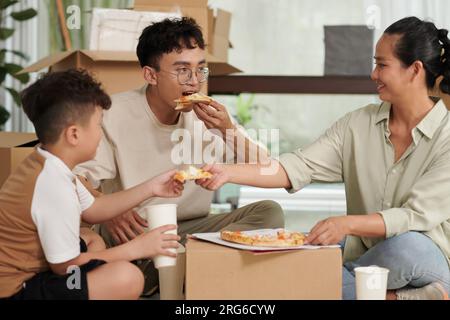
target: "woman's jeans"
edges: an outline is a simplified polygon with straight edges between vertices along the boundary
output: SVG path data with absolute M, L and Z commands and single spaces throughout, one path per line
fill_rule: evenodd
M 405 287 L 417 288 L 425 286 L 433 282 L 438 282 L 442 284 L 449 293 L 450 289 L 450 269 L 444 254 L 432 240 L 420 232 L 407 232 L 407 233 L 387 239 L 371 248 L 364 254 L 355 261 L 345 263 L 343 269 L 343 300 L 352 300 L 356 299 L 355 279 L 354 268 L 361 266 L 368 266 L 375 265 L 389 269 L 387 288 L 389 290 L 393 290 Z M 342 247 L 344 243 L 340 243 Z

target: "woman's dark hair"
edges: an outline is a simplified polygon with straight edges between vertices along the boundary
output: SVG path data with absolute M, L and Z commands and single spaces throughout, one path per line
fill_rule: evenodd
M 152 67 L 159 71 L 159 61 L 162 55 L 169 53 L 175 50 L 180 53 L 182 49 L 193 49 L 197 47 L 205 50 L 205 45 L 201 29 L 194 19 L 187 17 L 181 18 L 169 18 L 146 27 L 141 34 L 137 48 L 137 54 L 141 67 L 148 66 Z
M 93 79 L 86 70 L 76 70 L 72 69 L 64 72 L 52 72 L 44 75 L 29 87 L 22 91 L 21 96 L 24 111 L 34 126 L 37 136 L 42 144 L 52 144 L 57 142 L 63 130 L 69 126 L 77 123 L 83 125 L 87 123 L 98 106 L 104 109 L 109 109 L 111 105 L 110 97 L 102 89 L 100 83 Z
M 404 65 L 408 67 L 416 61 L 422 61 L 426 72 L 426 83 L 428 88 L 434 88 L 437 78 L 443 76 L 440 86 L 441 91 L 445 93 L 450 93 L 450 41 L 448 37 L 448 30 L 444 29 L 439 29 L 431 22 L 421 20 L 416 17 L 406 17 L 394 23 L 386 29 L 384 33 L 390 35 L 401 35 L 395 46 L 395 55 Z

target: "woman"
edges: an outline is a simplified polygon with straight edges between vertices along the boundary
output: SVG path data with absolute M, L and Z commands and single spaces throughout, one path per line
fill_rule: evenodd
M 321 245 L 344 243 L 343 294 L 344 299 L 355 299 L 354 268 L 358 266 L 378 265 L 389 269 L 387 299 L 447 299 L 450 283 L 449 259 L 450 255 L 450 115 L 443 102 L 428 95 L 430 89 L 434 88 L 437 79 L 441 77 L 440 88 L 444 93 L 450 93 L 450 43 L 447 30 L 437 29 L 433 23 L 410 17 L 401 20 L 388 27 L 377 44 L 375 58 L 376 66 L 372 74 L 382 101 L 382 105 L 371 105 L 348 114 L 338 121 L 315 142 L 303 149 L 281 156 L 279 162 L 273 160 L 271 165 L 281 164 L 275 174 L 264 174 L 264 165 L 209 166 L 205 168 L 215 174 L 212 180 L 197 180 L 202 187 L 213 190 L 228 182 L 269 188 L 274 187 L 284 187 L 293 193 L 312 182 L 345 182 L 348 212 L 346 216 L 328 218 L 315 225 L 307 238 L 307 243 Z

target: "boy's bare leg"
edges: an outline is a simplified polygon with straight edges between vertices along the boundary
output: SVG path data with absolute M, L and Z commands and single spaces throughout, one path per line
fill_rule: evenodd
M 144 288 L 144 276 L 140 269 L 131 263 L 126 261 L 118 261 L 105 264 L 92 271 L 88 272 L 87 277 L 89 292 L 89 300 L 134 300 L 139 298 Z
M 106 249 L 106 246 L 104 241 L 101 236 L 96 233 L 90 229 L 88 228 L 84 228 L 84 227 L 80 229 L 80 236 L 85 242 L 87 246 L 89 252 L 96 252 L 101 251 Z
M 144 285 L 144 277 L 140 269 L 131 263 L 126 261 L 118 261 L 105 264 L 87 273 L 89 296 L 89 300 L 131 300 L 138 299 L 142 293 Z M 101 236 L 88 228 L 80 228 L 80 236 L 86 243 L 89 252 L 98 252 L 106 249 L 106 245 Z

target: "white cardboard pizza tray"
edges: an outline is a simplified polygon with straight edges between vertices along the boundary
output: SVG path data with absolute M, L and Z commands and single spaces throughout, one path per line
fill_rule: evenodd
M 325 248 L 339 248 L 339 245 L 329 245 L 325 246 L 311 245 L 305 245 L 290 247 L 264 247 L 244 245 L 227 241 L 222 240 L 220 237 L 220 232 L 214 232 L 212 233 L 196 233 L 191 235 L 192 238 L 202 240 L 237 249 L 251 251 L 256 252 L 276 251 L 299 250 L 311 250 Z M 261 235 L 265 235 L 276 234 L 278 230 L 284 230 L 282 229 L 257 229 L 259 230 L 245 231 L 243 232 L 250 235 L 258 234 Z

